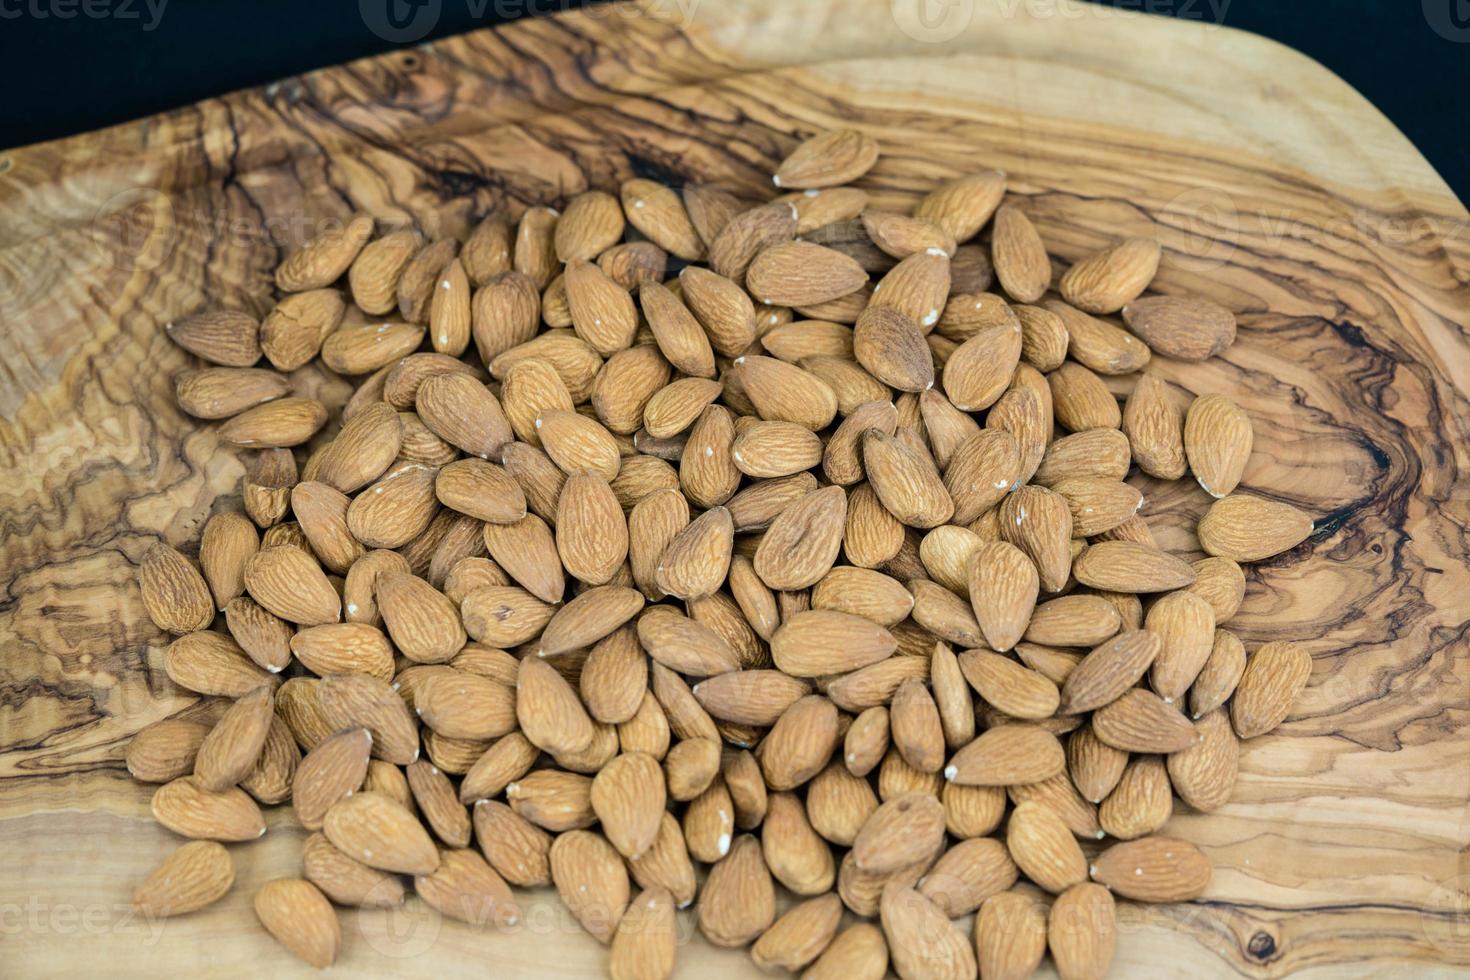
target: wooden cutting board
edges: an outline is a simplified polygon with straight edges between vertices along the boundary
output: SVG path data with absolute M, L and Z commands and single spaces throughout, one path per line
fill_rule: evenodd
M 712 181 L 753 196 L 768 191 L 771 168 L 805 133 L 854 122 L 883 142 L 884 158 L 864 182 L 880 205 L 903 206 L 942 177 L 999 166 L 1057 257 L 1068 262 L 1122 234 L 1157 235 L 1166 253 L 1157 288 L 1206 294 L 1239 311 L 1240 341 L 1208 365 L 1157 364 L 1166 377 L 1195 392 L 1232 391 L 1251 413 L 1258 434 L 1246 484 L 1317 514 L 1319 530 L 1302 547 L 1254 569 L 1237 627 L 1250 646 L 1277 637 L 1304 641 L 1316 661 L 1311 683 L 1289 723 L 1247 746 L 1233 803 L 1208 817 L 1179 811 L 1167 829 L 1204 847 L 1218 868 L 1206 897 L 1184 906 L 1124 907 L 1115 976 L 1433 975 L 1470 967 L 1470 577 L 1465 564 L 1470 524 L 1470 354 L 1470 216 L 1404 136 L 1345 84 L 1296 52 L 1239 32 L 1067 3 L 726 0 L 667 0 L 648 9 L 612 8 L 515 24 L 312 74 L 97 133 L 0 155 L 0 706 L 0 973 L 10 975 L 304 972 L 255 925 L 249 898 L 263 880 L 297 872 L 301 832 L 281 809 L 261 842 L 236 848 L 240 880 L 224 902 L 188 919 L 146 924 L 125 911 L 132 885 L 177 842 L 148 818 L 149 788 L 130 781 L 119 760 L 130 733 L 193 703 L 161 671 L 162 636 L 146 621 L 134 579 L 136 562 L 158 538 L 192 551 L 212 509 L 235 507 L 241 466 L 214 433 L 174 409 L 169 378 L 187 363 L 161 325 L 223 297 L 264 310 L 280 254 L 354 209 L 436 234 L 460 233 L 489 210 L 509 213 L 636 175 Z M 408 976 L 596 976 L 605 955 L 543 894 L 528 899 L 526 926 L 507 936 L 440 921 L 415 903 L 395 917 L 344 912 L 344 969 Z M 1166 547 L 1189 554 L 1202 491 L 1145 484 L 1148 518 Z M 682 976 L 750 971 L 745 956 L 691 939 L 680 952 Z M 303 373 L 301 383 L 340 399 L 342 382 Z

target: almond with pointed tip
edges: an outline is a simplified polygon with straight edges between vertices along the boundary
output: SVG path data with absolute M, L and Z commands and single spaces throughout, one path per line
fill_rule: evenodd
M 370 732 L 364 728 L 353 728 L 330 736 L 307 753 L 298 766 L 292 789 L 292 805 L 298 821 L 309 830 L 320 829 L 327 810 L 335 803 L 361 786 L 366 775 L 373 740 Z
M 1250 458 L 1253 442 L 1253 432 L 1250 421 L 1239 405 L 1225 395 L 1209 394 L 1195 399 L 1186 414 L 1183 432 L 1184 447 L 1191 471 L 1202 488 L 1213 497 L 1222 498 L 1234 491 Z
M 1026 891 L 1012 890 L 992 896 L 983 903 L 975 920 L 975 944 L 981 975 L 988 980 L 1025 980 L 1034 973 L 1046 952 L 1048 924 L 1045 903 Z
M 372 756 L 403 766 L 418 758 L 419 748 L 417 724 L 404 701 L 387 683 L 364 674 L 342 673 L 323 678 L 316 689 L 318 706 L 331 731 L 352 727 L 364 727 L 372 733 Z
M 1210 655 L 1189 689 L 1189 710 L 1192 717 L 1197 718 L 1225 704 L 1234 692 L 1246 667 L 1247 659 L 1243 644 L 1233 632 L 1217 628 L 1214 633 Z
M 677 936 L 674 898 L 665 887 L 650 887 L 629 902 L 612 939 L 608 969 L 613 980 L 666 980 L 673 973 L 677 950 Z
M 825 382 L 802 368 L 773 358 L 758 356 L 744 356 L 736 360 L 737 375 L 742 386 L 760 416 L 768 420 L 789 421 L 813 430 L 825 429 L 837 412 L 836 394 Z
M 1105 706 L 1121 696 L 1145 675 L 1163 648 L 1159 635 L 1145 630 L 1130 630 L 1110 639 L 1087 655 L 1068 676 L 1062 688 L 1059 710 L 1067 714 L 1077 714 Z
M 1003 541 L 981 544 L 970 559 L 967 579 L 970 602 L 980 628 L 991 648 L 1001 652 L 1009 650 L 1021 639 L 1036 603 L 1039 590 L 1039 578 L 1034 563 L 1018 547 Z
M 962 785 L 995 786 L 1040 782 L 1062 772 L 1066 764 L 1064 751 L 1054 735 L 1037 725 L 1018 723 L 1011 723 L 987 730 L 953 756 L 944 770 L 945 779 Z
M 274 709 L 273 686 L 265 685 L 245 695 L 227 709 L 201 743 L 195 759 L 194 774 L 200 788 L 208 792 L 218 793 L 236 785 L 250 774 L 269 734 Z
M 253 368 L 212 367 L 184 372 L 175 378 L 175 397 L 180 407 L 193 417 L 210 420 L 225 419 L 258 405 L 286 395 L 291 391 L 289 380 L 277 372 Z
M 201 786 L 197 777 L 191 775 L 177 778 L 159 787 L 151 798 L 151 811 L 155 819 L 166 828 L 182 836 L 195 839 L 228 842 L 255 840 L 265 833 L 266 827 L 263 816 L 254 801 L 240 789 L 231 787 L 219 792 L 211 792 Z
M 596 472 L 580 472 L 568 476 L 558 500 L 555 542 L 561 564 L 572 577 L 593 586 L 606 584 L 626 559 L 629 546 L 627 524 L 623 511 L 606 479 Z
M 838 555 L 847 509 L 847 495 L 840 487 L 829 487 L 813 491 L 781 511 L 762 538 L 753 558 L 753 568 L 764 583 L 772 589 L 789 590 L 805 588 L 815 584 L 831 569 Z
M 964 341 L 945 361 L 942 378 L 945 393 L 954 405 L 964 411 L 980 411 L 993 405 L 1006 390 L 1021 356 L 1022 334 L 1019 321 L 1011 321 L 982 329 Z
M 629 901 L 630 888 L 627 871 L 617 851 L 599 834 L 583 830 L 572 830 L 557 837 L 550 850 L 550 864 L 553 880 L 562 901 L 586 931 L 603 944 L 611 943 Z
M 1031 220 L 1015 204 L 1005 204 L 996 210 L 992 231 L 991 254 L 996 277 L 1010 298 L 1022 303 L 1033 303 L 1044 295 L 1051 281 L 1051 264 L 1043 243 Z
M 248 368 L 255 364 L 261 356 L 258 320 L 243 311 L 219 310 L 200 312 L 167 324 L 164 329 L 174 343 L 209 362 L 227 367 Z
M 937 905 L 950 919 L 969 914 L 977 909 L 990 897 L 1003 892 L 1015 884 L 1018 874 L 1017 868 L 1003 842 L 992 838 L 982 837 L 962 841 L 950 847 L 928 870 L 918 884 L 918 890 Z
M 829 893 L 794 906 L 782 915 L 752 946 L 751 957 L 762 969 L 781 968 L 794 971 L 799 970 L 827 948 L 841 921 L 842 903 L 836 894 Z
M 186 843 L 175 850 L 142 882 L 133 890 L 132 907 L 144 915 L 161 918 L 196 911 L 214 903 L 229 891 L 235 880 L 235 869 L 228 851 L 218 842 L 198 840 Z
M 954 504 L 931 457 L 919 449 L 877 430 L 868 430 L 863 437 L 863 458 L 870 485 L 888 512 L 900 522 L 911 527 L 928 528 L 944 523 L 953 515 Z
M 902 977 L 924 977 L 936 980 L 967 980 L 976 976 L 977 970 L 974 952 L 969 941 L 936 904 L 913 888 L 894 882 L 881 889 L 880 919 L 895 972 Z
M 281 879 L 269 881 L 257 891 L 253 901 L 254 910 L 262 925 L 288 950 L 316 969 L 326 969 L 335 962 L 341 947 L 340 925 L 330 902 L 315 885 L 303 879 Z
M 639 641 L 654 661 L 680 673 L 702 677 L 711 676 L 738 669 L 740 665 L 736 651 L 719 633 L 668 606 L 652 606 L 639 617 L 637 629 Z
M 1090 871 L 1092 879 L 1120 896 L 1141 902 L 1183 902 L 1199 897 L 1209 885 L 1213 870 L 1210 861 L 1195 845 L 1182 840 L 1161 836 L 1151 836 L 1113 845 L 1093 859 Z
M 1313 533 L 1314 523 L 1309 515 L 1290 504 L 1250 494 L 1234 493 L 1215 502 L 1199 521 L 1197 532 L 1202 549 L 1209 555 L 1233 559 L 1238 562 L 1251 562 L 1263 560 L 1294 548 Z
M 1312 667 L 1312 657 L 1300 646 L 1292 642 L 1276 641 L 1262 645 L 1249 658 L 1231 701 L 1231 720 L 1238 738 L 1246 739 L 1269 733 L 1286 719 L 1309 678 Z
M 854 129 L 836 129 L 822 132 L 806 139 L 787 156 L 776 170 L 773 181 L 778 188 L 805 189 L 830 187 L 849 183 L 866 173 L 879 158 L 879 146 L 876 140 Z
M 1004 498 L 999 507 L 999 530 L 1001 538 L 1022 550 L 1036 567 L 1041 589 L 1047 592 L 1059 592 L 1065 585 L 1072 565 L 1070 547 L 1072 535 L 1071 511 L 1063 497 L 1041 487 L 1026 485 Z
M 330 807 L 324 816 L 323 829 L 328 840 L 345 854 L 372 868 L 403 874 L 431 874 L 440 865 L 439 853 L 425 829 L 403 805 L 378 792 L 360 791 L 346 796 Z
M 532 743 L 555 755 L 578 752 L 587 747 L 594 737 L 593 724 L 572 687 L 547 661 L 528 655 L 521 660 L 517 678 L 516 697 L 516 714 L 522 731 Z
M 976 649 L 966 651 L 959 656 L 959 664 L 966 678 L 985 701 L 1011 717 L 1024 720 L 1039 720 L 1051 717 L 1058 709 L 1059 695 L 1055 684 L 1043 675 L 1009 658 L 987 650 Z
M 1074 306 L 1089 313 L 1103 314 L 1116 312 L 1139 297 L 1153 279 L 1158 269 L 1161 251 L 1158 242 L 1152 238 L 1131 237 L 1077 262 L 1061 278 L 1059 288 L 1063 297 Z
M 341 599 L 315 560 L 301 549 L 289 546 L 264 547 L 250 558 L 245 567 L 244 584 L 251 597 L 266 609 L 285 620 L 306 626 L 337 622 L 341 614 Z
M 1236 334 L 1236 317 L 1229 309 L 1203 297 L 1161 295 L 1135 299 L 1122 308 L 1122 316 L 1129 329 L 1141 338 L 1155 351 L 1178 360 L 1193 361 L 1205 360 L 1222 352 L 1234 342 Z
M 214 619 L 215 608 L 209 587 L 197 568 L 177 550 L 161 542 L 152 545 L 140 564 L 139 584 L 145 608 L 154 625 L 167 632 L 180 635 L 206 629 Z
M 750 942 L 771 926 L 775 918 L 775 891 L 758 842 L 751 835 L 742 835 L 732 842 L 729 852 L 712 867 L 700 893 L 696 909 L 696 918 L 700 930 L 711 943 L 724 947 L 738 947 Z
M 1042 307 L 1060 318 L 1068 333 L 1068 357 L 1100 375 L 1112 376 L 1127 374 L 1143 369 L 1152 357 L 1148 346 L 1125 330 L 1062 301 L 1049 299 L 1042 302 Z
M 1096 711 L 1092 717 L 1092 730 L 1102 742 L 1124 751 L 1166 754 L 1187 749 L 1197 741 L 1198 736 L 1193 724 L 1173 706 L 1152 692 L 1141 688 L 1133 688 L 1112 702 Z
M 1211 812 L 1230 801 L 1238 773 L 1240 745 L 1225 709 L 1217 707 L 1199 717 L 1195 725 L 1201 737 L 1196 744 L 1184 750 L 1170 754 L 1166 761 L 1169 780 L 1175 793 L 1190 806 L 1199 812 Z

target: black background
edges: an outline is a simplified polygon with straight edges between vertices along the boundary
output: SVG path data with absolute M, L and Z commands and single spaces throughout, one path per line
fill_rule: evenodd
M 395 47 L 367 27 L 357 0 L 168 0 L 156 19 L 144 0 L 0 0 L 0 147 L 13 147 L 94 129 Z M 1317 59 L 1363 93 L 1407 134 L 1462 199 L 1470 202 L 1470 143 L 1463 106 L 1470 91 L 1470 0 L 1096 0 L 1118 7 L 1223 24 L 1272 37 Z M 579 5 L 573 0 L 440 0 L 440 16 L 425 40 L 459 33 L 529 12 L 544 12 Z

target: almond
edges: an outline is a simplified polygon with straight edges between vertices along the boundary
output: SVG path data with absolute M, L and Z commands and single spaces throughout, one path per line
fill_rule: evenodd
M 1091 313 L 1103 314 L 1116 312 L 1138 297 L 1154 278 L 1160 261 L 1160 246 L 1153 238 L 1126 238 L 1116 245 L 1078 261 L 1062 277 L 1059 287 L 1063 297 L 1079 309 Z
M 732 842 L 729 853 L 712 867 L 701 891 L 696 909 L 696 917 L 700 930 L 711 943 L 724 947 L 738 947 L 750 942 L 771 926 L 775 918 L 775 897 L 774 888 L 759 845 L 753 836 L 743 834 Z
M 831 568 L 837 557 L 847 510 L 847 496 L 840 486 L 813 491 L 781 511 L 762 538 L 753 559 L 754 570 L 769 588 L 787 590 L 805 588 L 818 582 Z
M 1235 491 L 1250 456 L 1253 443 L 1253 432 L 1249 419 L 1235 402 L 1223 395 L 1211 394 L 1197 398 L 1190 406 L 1184 423 L 1183 440 L 1191 471 L 1202 488 L 1213 497 L 1221 498 Z
M 205 790 L 196 776 L 183 776 L 161 786 L 152 794 L 151 807 L 154 818 L 167 829 L 188 838 L 229 842 L 253 840 L 265 834 L 266 827 L 261 812 L 251 798 L 238 788 L 231 787 L 219 792 Z
M 153 545 L 145 555 L 140 566 L 139 583 L 145 608 L 154 626 L 177 635 L 205 629 L 213 622 L 215 607 L 206 580 L 189 560 L 176 550 L 161 542 Z
M 796 147 L 780 164 L 773 179 L 777 187 L 800 189 L 830 187 L 851 182 L 870 170 L 879 156 L 879 145 L 872 138 L 853 129 L 838 129 L 823 132 L 809 138 Z
M 417 727 L 404 702 L 389 684 L 364 674 L 342 673 L 323 678 L 316 691 L 320 712 L 332 731 L 353 727 L 367 728 L 372 737 L 372 752 L 374 756 L 403 766 L 415 760 L 419 752 Z
M 787 674 L 798 677 L 809 677 L 848 672 L 888 658 L 897 646 L 892 634 L 876 623 L 852 614 L 826 610 L 813 610 L 800 613 L 784 624 L 772 637 L 771 652 L 776 665 Z
M 400 278 L 422 244 L 419 234 L 411 229 L 397 229 L 364 246 L 353 261 L 348 273 L 348 280 L 354 303 L 368 315 L 379 316 L 389 313 L 396 305 Z
M 1045 905 L 1031 894 L 1019 891 L 1006 891 L 991 897 L 984 902 L 975 921 L 975 944 L 981 975 L 988 980 L 1023 980 L 1034 973 L 1046 951 L 1048 926 Z
M 611 942 L 611 952 L 608 969 L 613 980 L 666 980 L 673 972 L 677 950 L 676 919 L 673 899 L 667 889 L 657 887 L 646 889 L 629 903 Z
M 936 222 L 958 242 L 967 242 L 980 231 L 996 211 L 1004 196 L 1006 175 L 996 170 L 984 170 L 942 184 L 923 198 L 914 209 L 914 216 Z
M 258 405 L 286 395 L 291 391 L 289 381 L 278 373 L 261 369 L 215 367 L 183 372 L 175 378 L 175 396 L 181 408 L 189 414 L 202 419 L 225 419 Z
M 1246 667 L 1247 657 L 1242 643 L 1232 632 L 1217 628 L 1214 633 L 1210 655 L 1189 689 L 1189 709 L 1192 717 L 1197 718 L 1223 705 L 1234 692 Z
M 371 791 L 362 791 L 347 796 L 330 807 L 324 816 L 323 829 L 328 840 L 345 854 L 370 867 L 403 874 L 428 875 L 439 867 L 440 856 L 428 834 L 407 809 L 387 796 Z
M 285 947 L 308 964 L 318 969 L 326 969 L 335 962 L 341 947 L 340 924 L 330 903 L 316 886 L 304 879 L 276 879 L 266 883 L 256 894 L 253 904 L 257 916 L 266 929 Z
M 1003 892 L 1015 884 L 1019 872 L 1004 843 L 991 838 L 977 838 L 959 842 L 945 852 L 919 882 L 918 890 L 938 906 L 948 917 L 953 918 L 975 912 L 989 897 Z
M 742 356 L 735 361 L 739 381 L 760 416 L 765 419 L 793 422 L 813 430 L 825 429 L 837 412 L 836 394 L 826 383 L 803 369 L 772 358 L 757 356 Z
M 1041 305 L 1061 319 L 1068 333 L 1068 357 L 1101 375 L 1117 375 L 1126 374 L 1142 369 L 1149 362 L 1151 354 L 1147 345 L 1123 329 L 1061 301 L 1047 300 Z
M 209 362 L 227 367 L 248 368 L 255 364 L 261 356 L 258 320 L 242 311 L 219 310 L 197 313 L 166 325 L 165 330 L 174 343 Z
M 1243 562 L 1259 561 L 1290 550 L 1310 536 L 1316 526 L 1308 515 L 1290 504 L 1249 494 L 1236 493 L 1215 502 L 1200 520 L 1197 531 L 1201 546 L 1207 554 Z
M 1231 701 L 1231 720 L 1238 738 L 1247 739 L 1268 733 L 1280 725 L 1290 713 L 1296 699 L 1305 686 L 1312 670 L 1312 659 L 1306 651 L 1294 643 L 1276 641 L 1261 646 L 1250 656 Z
M 1065 753 L 1055 737 L 1039 726 L 1016 723 L 989 729 L 954 755 L 944 770 L 945 779 L 958 784 L 977 786 L 1021 784 L 1039 782 L 1057 774 L 1065 768 Z
M 1106 975 L 1113 961 L 1117 929 L 1114 901 L 1107 889 L 1090 882 L 1085 882 L 1073 886 L 1061 894 L 1053 904 L 1047 931 L 1047 939 L 1059 976 L 1065 980 L 1095 980 Z
M 1051 279 L 1051 265 L 1043 243 L 1034 226 L 1024 212 L 1011 203 L 996 210 L 992 232 L 992 259 L 996 277 L 1009 296 L 1022 303 L 1033 303 L 1045 293 Z
M 1063 497 L 1045 488 L 1028 485 L 1005 497 L 999 507 L 999 527 L 1002 538 L 1024 552 L 1037 569 L 1040 588 L 1048 592 L 1059 592 L 1065 585 L 1071 566 L 1070 542 L 1072 535 L 1072 519 L 1070 509 Z
M 1073 564 L 1072 570 L 1078 582 L 1094 588 L 1114 592 L 1139 593 L 1159 592 L 1188 587 L 1194 580 L 1194 572 L 1188 563 L 1156 548 L 1130 541 L 1098 541 L 1082 552 Z
M 749 296 L 739 285 L 719 273 L 696 266 L 688 266 L 680 271 L 678 279 L 683 299 L 703 327 L 715 352 L 728 357 L 738 356 L 756 339 L 756 327 L 754 306 Z
M 171 853 L 133 892 L 133 908 L 150 917 L 163 917 L 185 914 L 204 908 L 221 898 L 229 891 L 235 880 L 235 868 L 228 852 L 219 842 L 199 840 L 184 844 Z
M 252 598 L 266 609 L 285 620 L 305 626 L 317 625 L 339 621 L 341 613 L 341 599 L 315 560 L 300 549 L 288 546 L 263 547 L 245 565 L 244 583 Z
M 954 405 L 964 411 L 980 411 L 993 405 L 1005 391 L 1021 355 L 1022 335 L 1019 321 L 1013 320 L 977 331 L 960 345 L 945 362 L 943 372 L 943 385 L 945 393 Z
M 273 688 L 267 684 L 244 696 L 228 708 L 200 745 L 196 757 L 194 771 L 199 788 L 215 794 L 230 789 L 251 773 L 263 747 L 270 728 L 274 709 Z
M 1092 730 L 1104 743 L 1125 751 L 1165 753 L 1183 750 L 1194 744 L 1198 737 L 1193 725 L 1175 708 L 1150 691 L 1134 688 L 1097 711 L 1092 718 Z
M 1162 836 L 1152 836 L 1113 845 L 1095 858 L 1090 869 L 1092 879 L 1123 897 L 1142 902 L 1183 902 L 1199 897 L 1207 887 L 1212 876 L 1212 868 L 1208 858 L 1189 842 Z
M 1059 710 L 1068 714 L 1077 714 L 1105 706 L 1120 697 L 1143 677 L 1164 647 L 1157 633 L 1144 630 L 1130 630 L 1107 641 L 1087 655 L 1068 676 L 1062 688 Z
M 1122 316 L 1129 329 L 1145 341 L 1154 351 L 1179 360 L 1200 361 L 1221 353 L 1234 342 L 1236 334 L 1236 318 L 1230 310 L 1210 300 L 1200 297 L 1178 296 L 1152 296 L 1133 300 L 1122 308 Z
M 209 631 L 199 631 L 179 637 L 165 650 L 165 668 L 170 680 L 184 689 L 201 694 L 231 697 L 239 697 L 267 683 L 275 683 L 272 672 L 258 666 L 250 660 L 235 642 L 223 634 Z
M 959 656 L 959 664 L 967 680 L 988 703 L 1012 717 L 1025 720 L 1037 720 L 1050 717 L 1057 711 L 1059 699 L 1056 685 L 1041 674 L 999 654 L 984 650 L 969 650 Z
M 961 980 L 976 976 L 977 968 L 971 944 L 938 906 L 914 889 L 895 882 L 887 885 L 882 890 L 880 919 L 895 971 L 901 976 Z
M 550 851 L 552 876 L 562 901 L 587 931 L 601 943 L 610 943 L 629 901 L 628 875 L 617 852 L 599 834 L 574 829 L 557 838 Z
M 555 540 L 561 566 L 574 577 L 590 585 L 602 585 L 608 582 L 627 557 L 628 543 L 627 523 L 622 510 L 606 479 L 598 472 L 580 472 L 569 475 L 558 500 Z

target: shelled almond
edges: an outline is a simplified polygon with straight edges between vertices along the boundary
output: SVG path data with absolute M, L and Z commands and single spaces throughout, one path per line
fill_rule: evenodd
M 554 885 L 577 921 L 608 949 L 614 977 L 657 980 L 673 971 L 678 915 L 718 946 L 748 946 L 761 967 L 805 970 L 808 977 L 1025 977 L 1048 950 L 1062 976 L 1104 976 L 1118 941 L 1114 900 L 1189 902 L 1207 889 L 1208 856 L 1165 832 L 1177 804 L 1207 811 L 1232 796 L 1240 741 L 1268 733 L 1288 717 L 1311 672 L 1311 656 L 1281 640 L 1249 653 L 1230 629 L 1246 590 L 1241 564 L 1295 549 L 1315 528 L 1309 515 L 1251 483 L 1254 435 L 1247 410 L 1226 391 L 1191 392 L 1192 375 L 1156 370 L 1153 355 L 1199 361 L 1227 350 L 1235 317 L 1210 300 L 1146 293 L 1163 258 L 1156 241 L 1129 237 L 1081 258 L 1056 280 L 1024 198 L 1006 199 L 1004 174 L 986 171 L 941 184 L 905 213 L 870 206 L 862 181 L 881 164 L 877 140 L 851 129 L 815 134 L 774 169 L 779 197 L 752 203 L 722 189 L 633 179 L 517 218 L 486 217 L 464 245 L 357 217 L 288 257 L 275 272 L 281 298 L 263 323 L 242 312 L 207 311 L 173 322 L 168 332 L 188 352 L 209 363 L 180 374 L 179 405 L 192 416 L 219 421 L 218 438 L 251 451 L 242 514 L 221 510 L 204 527 L 197 562 L 161 542 L 142 558 L 138 583 L 145 610 L 163 633 L 168 677 L 185 690 L 223 702 L 215 713 L 158 721 L 137 734 L 128 771 L 154 790 L 153 811 L 186 843 L 137 889 L 138 907 L 158 915 L 203 908 L 234 881 L 234 861 L 222 845 L 265 833 L 260 807 L 289 801 L 307 831 L 302 878 L 271 881 L 254 896 L 258 920 L 287 948 L 316 967 L 330 965 L 345 942 L 333 906 L 391 907 L 412 888 L 430 907 L 484 928 L 519 920 L 511 886 Z M 1162 480 L 1191 478 L 1203 514 L 1197 539 L 1207 557 L 1169 554 L 1150 530 L 1133 468 Z M 336 421 L 286 373 L 314 360 L 356 382 Z

